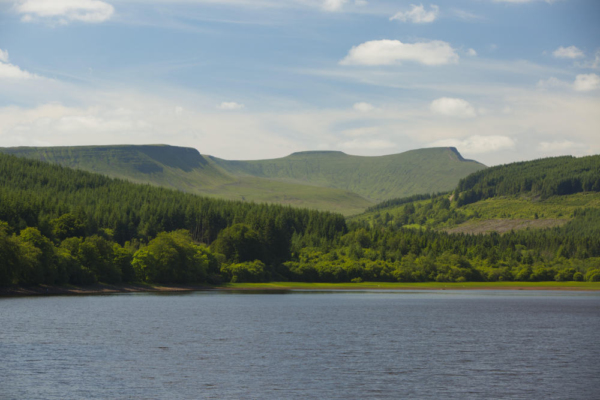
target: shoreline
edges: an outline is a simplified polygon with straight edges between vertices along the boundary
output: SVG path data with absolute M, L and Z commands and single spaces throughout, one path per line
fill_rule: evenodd
M 102 295 L 132 293 L 179 293 L 201 291 L 240 291 L 245 292 L 260 291 L 275 292 L 298 291 L 395 291 L 418 290 L 533 290 L 556 291 L 586 291 L 591 292 L 600 291 L 600 282 L 554 282 L 473 282 L 451 283 L 427 282 L 421 283 L 380 282 L 344 283 L 315 283 L 293 282 L 243 283 L 230 283 L 219 285 L 170 285 L 128 284 L 120 285 L 98 284 L 87 286 L 73 286 L 43 285 L 27 287 L 18 286 L 14 287 L 0 287 L 0 298 L 43 296 L 82 295 Z

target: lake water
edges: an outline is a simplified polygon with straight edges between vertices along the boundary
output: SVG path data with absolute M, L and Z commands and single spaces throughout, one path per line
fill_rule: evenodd
M 295 292 L 283 294 L 200 292 L 181 294 L 138 294 L 0 299 L 0 399 L 134 398 L 149 399 L 244 398 L 269 399 L 307 398 L 518 399 L 600 399 L 600 294 L 591 293 L 514 291 L 440 291 L 432 292 Z

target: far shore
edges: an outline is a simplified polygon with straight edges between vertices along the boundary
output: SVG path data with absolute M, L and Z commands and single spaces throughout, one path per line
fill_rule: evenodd
M 0 297 L 41 296 L 64 295 L 102 295 L 124 293 L 154 292 L 159 293 L 175 293 L 199 291 L 289 291 L 345 291 L 378 290 L 382 291 L 399 290 L 534 290 L 557 291 L 600 291 L 600 282 L 473 282 L 451 283 L 432 282 L 414 283 L 392 282 L 331 283 L 277 282 L 269 282 L 267 283 L 230 283 L 219 285 L 178 285 L 124 284 L 120 285 L 98 284 L 87 286 L 73 286 L 43 285 L 27 287 L 23 286 L 9 287 L 0 287 Z

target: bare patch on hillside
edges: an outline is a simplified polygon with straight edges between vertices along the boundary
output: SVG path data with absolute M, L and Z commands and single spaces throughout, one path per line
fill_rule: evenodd
M 444 230 L 449 233 L 481 234 L 485 234 L 495 232 L 502 234 L 507 232 L 520 230 L 529 228 L 534 229 L 543 229 L 561 226 L 570 221 L 567 219 L 489 219 L 491 220 L 475 221 L 470 221 L 451 229 Z

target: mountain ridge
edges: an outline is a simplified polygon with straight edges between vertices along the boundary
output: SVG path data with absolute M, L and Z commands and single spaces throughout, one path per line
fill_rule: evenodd
M 420 193 L 431 193 L 452 189 L 461 178 L 484 168 L 483 164 L 465 160 L 455 148 L 434 148 L 414 150 L 402 153 L 374 157 L 349 155 L 340 151 L 312 151 L 296 152 L 284 157 L 264 160 L 227 160 L 204 154 L 193 148 L 165 145 L 102 145 L 97 146 L 25 147 L 0 148 L 0 152 L 26 157 L 136 182 L 166 187 L 207 196 L 238 200 L 284 204 L 338 212 L 348 215 L 358 213 L 377 202 L 385 199 Z

